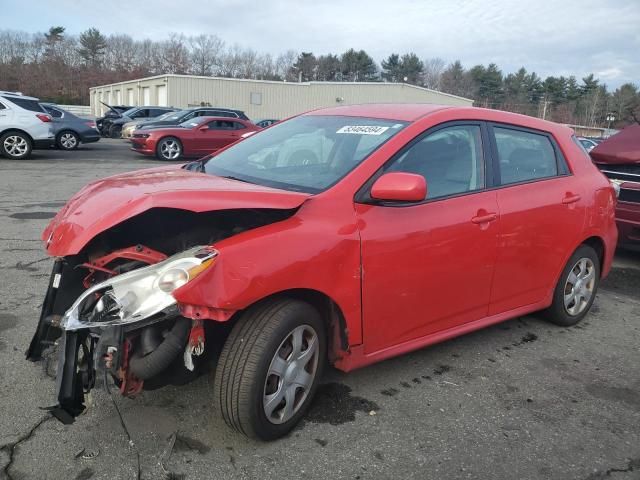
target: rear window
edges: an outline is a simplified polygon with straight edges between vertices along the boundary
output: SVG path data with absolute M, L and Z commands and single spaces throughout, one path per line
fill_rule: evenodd
M 493 127 L 499 160 L 500 179 L 503 185 L 523 182 L 556 176 L 558 175 L 557 161 L 554 148 L 549 138 L 545 135 L 506 128 Z
M 31 111 L 45 113 L 40 104 L 36 100 L 32 100 L 23 98 L 15 97 L 7 97 L 3 96 L 2 98 L 9 101 L 22 108 Z

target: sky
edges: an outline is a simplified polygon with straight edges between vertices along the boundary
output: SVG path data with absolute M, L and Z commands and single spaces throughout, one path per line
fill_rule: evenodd
M 495 62 L 505 74 L 524 66 L 540 75 L 575 75 L 578 79 L 592 72 L 612 89 L 627 81 L 640 85 L 640 0 L 543 0 L 527 1 L 505 0 L 261 0 L 152 0 L 148 1 L 122 0 L 91 1 L 75 0 L 0 0 L 0 11 L 11 12 L 10 29 L 32 32 L 46 31 L 52 25 L 64 25 L 69 33 L 77 34 L 92 26 L 106 34 L 125 33 L 137 39 L 163 40 L 172 32 L 188 35 L 215 34 L 229 45 L 235 44 L 275 55 L 289 49 L 316 53 L 340 53 L 350 48 L 366 50 L 378 63 L 392 53 L 416 52 L 421 58 L 440 57 L 448 63 L 460 59 L 465 67 Z

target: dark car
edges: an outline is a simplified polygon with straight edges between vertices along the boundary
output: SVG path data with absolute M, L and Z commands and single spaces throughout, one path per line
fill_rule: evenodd
M 235 118 L 248 121 L 249 119 L 243 111 L 231 109 L 215 107 L 196 107 L 178 111 L 171 115 L 165 115 L 156 119 L 144 121 L 132 121 L 125 125 L 122 130 L 122 138 L 130 138 L 134 130 L 154 128 L 159 128 L 178 125 L 193 118 L 202 116 Z
M 145 106 L 141 106 L 139 107 L 134 107 L 124 112 L 117 118 L 106 119 L 103 123 L 101 133 L 106 136 L 113 138 L 120 138 L 123 127 L 125 124 L 135 120 L 144 120 L 157 117 L 178 110 L 171 107 Z
M 80 143 L 89 143 L 96 142 L 100 139 L 100 135 L 96 127 L 96 121 L 79 117 L 69 112 L 54 104 L 42 103 L 41 105 L 51 116 L 53 120 L 53 129 L 55 137 L 55 145 L 59 148 L 65 150 L 73 150 L 77 148 Z
M 98 131 L 102 133 L 104 121 L 108 119 L 119 118 L 123 112 L 129 110 L 134 107 L 132 106 L 119 105 L 113 106 L 109 105 L 103 102 L 99 102 L 104 106 L 108 107 L 108 109 L 103 116 L 96 119 L 96 127 Z
M 255 125 L 263 129 L 275 124 L 279 122 L 281 120 L 273 119 L 262 119 L 262 120 L 255 122 Z

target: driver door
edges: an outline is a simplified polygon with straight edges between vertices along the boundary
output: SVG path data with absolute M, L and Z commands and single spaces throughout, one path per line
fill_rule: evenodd
M 485 169 L 488 149 L 484 146 L 485 130 L 480 123 L 455 123 L 432 129 L 413 141 L 386 164 L 382 172 L 407 172 L 423 175 L 427 183 L 427 199 L 419 203 L 389 203 L 370 201 L 355 204 L 361 236 L 362 272 L 362 297 L 365 353 L 369 354 L 458 326 L 487 316 L 497 247 L 497 236 L 499 217 L 495 191 L 488 190 Z
M 209 154 L 237 140 L 240 135 L 240 131 L 236 129 L 233 121 L 219 120 L 214 120 L 196 129 L 194 147 L 197 154 Z M 202 129 L 206 126 L 209 128 Z

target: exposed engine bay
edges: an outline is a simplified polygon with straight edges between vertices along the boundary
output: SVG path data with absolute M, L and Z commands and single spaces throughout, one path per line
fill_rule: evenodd
M 123 395 L 132 396 L 140 392 L 147 382 L 154 385 L 163 384 L 158 379 L 173 365 L 179 363 L 188 371 L 195 372 L 205 351 L 206 321 L 184 317 L 172 293 L 215 265 L 219 252 L 212 246 L 216 241 L 289 217 L 294 211 L 275 209 L 247 209 L 197 213 L 177 209 L 155 208 L 121 223 L 97 236 L 77 255 L 57 258 L 54 263 L 37 330 L 26 353 L 29 360 L 40 360 L 47 349 L 56 346 L 58 350 L 57 385 L 58 406 L 51 409 L 55 416 L 68 424 L 85 409 L 85 394 L 98 384 L 97 379 L 111 377 Z

